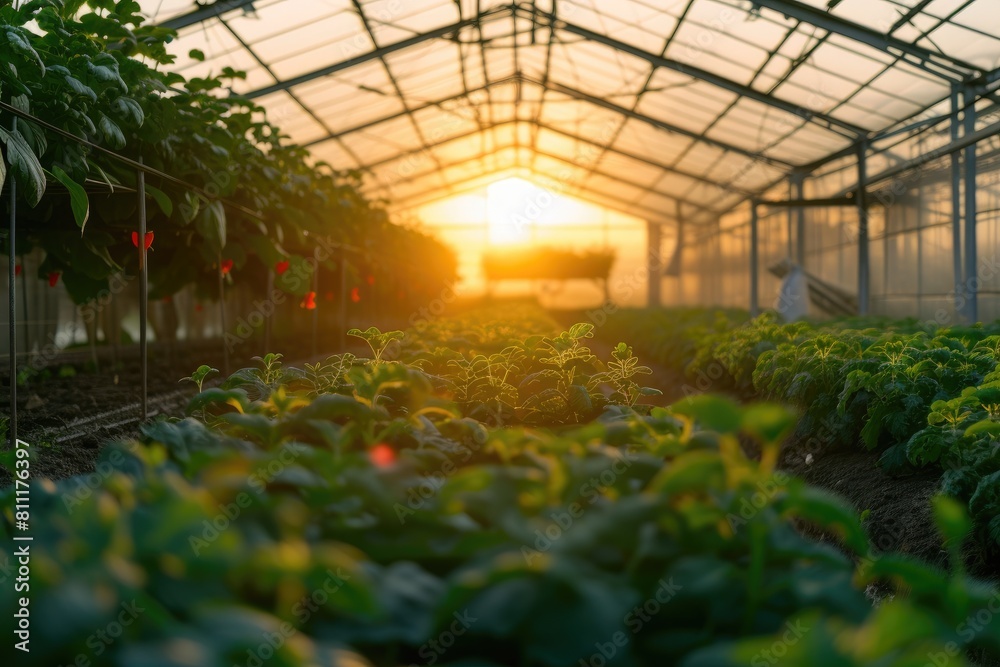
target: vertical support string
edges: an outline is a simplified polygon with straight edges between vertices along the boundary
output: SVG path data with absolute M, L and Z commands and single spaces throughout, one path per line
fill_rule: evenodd
M 750 281 L 750 312 L 752 317 L 757 317 L 760 313 L 759 303 L 758 276 L 759 271 L 758 240 L 758 201 L 754 198 L 751 202 L 749 263 L 750 265 L 749 275 Z
M 316 267 L 313 273 L 313 282 L 312 286 L 313 296 L 313 308 L 311 314 L 311 345 L 312 355 L 315 356 L 318 354 L 318 318 L 319 310 L 315 304 L 315 300 L 319 292 L 319 279 L 320 265 L 317 261 Z
M 8 170 L 10 208 L 9 215 L 9 245 L 8 249 L 9 269 L 8 275 L 9 323 L 9 347 L 10 399 L 10 419 L 8 429 L 10 437 L 11 449 L 16 448 L 18 433 L 17 394 L 17 369 L 16 348 L 17 344 L 16 325 L 16 275 L 15 271 L 16 259 L 15 237 L 16 225 L 16 179 L 12 170 Z M 16 118 L 13 118 L 13 128 L 16 132 Z
M 145 173 L 141 168 L 137 171 L 138 179 L 138 186 L 137 190 L 139 221 L 138 247 L 139 253 L 139 271 L 140 307 L 139 339 L 141 378 L 141 417 L 144 422 L 148 416 L 148 342 L 147 338 L 148 316 L 148 281 L 146 240 L 147 228 Z M 141 155 L 138 160 L 141 165 L 143 161 Z
M 864 316 L 869 314 L 870 281 L 869 238 L 869 232 L 867 202 L 867 169 L 866 160 L 867 144 L 863 141 L 858 144 L 857 166 L 858 177 L 856 201 L 858 220 L 858 306 L 859 315 Z
M 965 184 L 965 211 L 964 280 L 967 320 L 970 324 L 978 321 L 978 304 L 979 274 L 977 254 L 977 146 L 973 142 L 964 150 Z M 975 107 L 976 93 L 968 88 L 965 93 L 964 136 L 968 137 L 975 132 L 977 113 Z
M 965 288 L 963 284 L 964 269 L 963 264 L 962 231 L 961 163 L 959 153 L 955 152 L 950 155 L 951 196 L 952 232 L 952 252 L 955 314 L 957 318 L 963 318 Z M 960 120 L 959 115 L 960 105 L 959 90 L 957 86 L 953 86 L 950 98 L 951 110 L 949 123 L 950 127 L 950 138 L 952 142 L 958 142 L 960 131 Z
M 338 347 L 342 353 L 346 348 L 347 316 L 347 306 L 348 292 L 347 281 L 348 277 L 347 264 L 347 254 L 345 249 L 341 248 L 340 253 L 340 291 L 339 314 L 339 330 Z
M 272 322 L 276 305 L 272 305 L 272 314 L 265 316 L 264 337 L 264 349 L 262 353 L 265 355 L 271 352 L 272 326 Z M 267 280 L 267 290 L 265 302 L 269 302 L 273 304 L 272 300 L 274 291 L 274 277 L 275 273 L 273 268 L 268 271 Z
M 218 255 L 218 285 L 219 307 L 221 330 L 220 337 L 223 349 L 223 373 L 226 378 L 230 373 L 230 368 L 229 349 L 226 337 L 227 328 L 224 292 L 224 285 L 223 260 L 221 250 Z

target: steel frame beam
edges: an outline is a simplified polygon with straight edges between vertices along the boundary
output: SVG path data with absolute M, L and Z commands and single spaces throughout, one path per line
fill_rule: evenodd
M 870 286 L 870 264 L 869 225 L 867 205 L 867 146 L 865 142 L 860 142 L 857 148 L 857 170 L 856 201 L 858 221 L 858 308 L 860 316 L 867 316 L 869 312 Z
M 652 217 L 660 220 L 665 224 L 672 224 L 676 222 L 673 217 L 665 214 L 661 211 L 644 207 L 606 193 L 582 190 L 570 196 L 607 208 L 611 208 L 622 213 L 638 217 Z M 479 174 L 454 182 L 450 191 L 445 191 L 421 201 L 419 197 L 426 197 L 427 193 L 421 193 L 408 196 L 394 200 L 394 208 L 407 208 L 441 200 L 483 187 L 479 185 L 463 190 L 454 189 L 465 184 L 476 181 L 489 181 L 494 174 Z M 542 180 L 550 178 L 534 169 L 520 164 L 516 164 L 500 173 L 526 172 Z M 450 166 L 459 166 L 482 159 L 481 155 L 458 161 Z M 513 145 L 503 150 L 514 150 Z M 413 204 L 415 198 L 419 203 Z
M 756 160 L 761 161 L 771 166 L 784 171 L 789 171 L 795 168 L 793 164 L 723 142 L 680 127 L 666 121 L 648 116 L 628 109 L 617 104 L 561 84 L 549 83 L 548 87 L 549 91 L 560 93 L 580 101 L 584 101 L 670 133 L 678 134 L 702 143 Z M 538 81 L 525 77 L 527 81 L 538 85 L 542 85 Z
M 865 129 L 819 112 L 815 112 L 806 108 L 762 92 L 709 71 L 668 58 L 662 57 L 611 37 L 568 22 L 536 8 L 526 7 L 518 7 L 516 11 L 520 11 L 536 20 L 544 20 L 546 25 L 581 37 L 642 59 L 656 66 L 675 71 L 744 97 L 748 98 L 807 120 L 827 129 L 852 139 L 856 139 L 867 134 Z
M 492 181 L 484 176 L 476 176 L 457 181 L 452 191 L 412 195 L 398 201 L 405 202 L 406 206 L 396 208 L 411 208 L 428 204 L 477 191 L 489 185 Z M 603 194 L 581 193 L 577 198 L 594 205 L 613 210 L 626 215 L 636 216 L 635 208 L 623 200 Z M 543 175 L 529 167 L 511 167 L 491 176 L 508 177 L 518 176 L 539 177 Z M 651 212 L 649 217 L 660 221 L 661 224 L 676 224 L 676 220 L 659 212 Z
M 562 162 L 584 170 L 589 173 L 608 178 L 638 189 L 647 194 L 652 194 L 674 200 L 702 211 L 717 215 L 720 211 L 664 191 L 639 185 L 608 173 L 576 164 L 569 158 L 537 149 L 530 149 L 537 155 Z M 462 165 L 469 161 L 484 159 L 493 153 L 504 150 L 520 148 L 516 143 L 500 147 L 494 146 L 492 150 L 485 151 L 476 157 L 445 165 L 387 183 L 382 183 L 378 187 L 390 187 L 396 184 L 406 184 L 432 175 L 444 169 Z M 477 129 L 430 145 L 429 149 L 434 148 L 478 134 L 481 131 Z M 381 161 L 372 165 L 371 169 L 390 162 L 423 152 L 422 149 Z M 507 125 L 530 125 L 530 121 L 509 120 L 486 127 L 490 130 Z M 577 138 L 570 133 L 540 124 L 542 128 L 565 136 L 572 139 Z M 662 167 L 668 173 L 678 173 L 668 168 Z M 632 157 L 628 154 L 621 153 L 627 157 Z
M 635 184 L 618 176 L 594 169 L 579 166 L 567 157 L 535 149 L 537 155 L 585 170 L 588 174 L 604 177 L 627 186 L 635 188 L 645 194 L 651 194 L 678 201 L 708 213 L 717 214 L 721 212 L 697 203 L 675 197 L 669 193 Z M 461 159 L 434 169 L 429 170 L 394 181 L 386 186 L 411 183 L 433 175 L 447 169 L 460 166 L 483 159 L 491 154 L 507 150 L 513 150 L 517 151 L 519 147 L 515 143 L 501 147 L 494 147 L 491 151 L 482 153 L 473 157 Z M 566 192 L 578 192 L 583 188 L 578 184 L 574 184 L 564 190 Z M 517 123 L 526 121 L 508 121 L 502 125 Z M 545 180 L 551 180 L 551 177 L 545 176 Z
M 723 185 L 699 175 L 676 169 L 617 148 L 609 148 L 608 152 L 643 163 L 668 173 L 684 177 L 743 196 L 752 196 L 751 192 Z M 425 149 L 404 153 L 372 163 L 366 167 L 370 171 L 389 163 L 406 158 L 413 155 L 479 134 L 484 130 L 476 129 L 432 143 Z M 573 133 L 542 123 L 538 123 L 537 127 L 575 141 L 596 146 L 600 146 L 599 142 L 581 137 Z M 693 206 L 701 210 L 708 210 L 717 213 L 715 209 L 707 209 L 702 205 L 690 201 L 685 198 L 655 190 L 659 195 L 678 200 L 681 203 Z M 512 120 L 485 126 L 487 131 L 495 128 L 512 124 L 521 124 L 532 125 L 531 121 L 523 120 Z M 429 175 L 436 170 L 430 170 L 423 175 Z
M 965 223 L 964 264 L 964 278 L 965 314 L 970 324 L 978 321 L 978 301 L 979 273 L 977 251 L 977 142 L 973 141 L 965 145 L 963 158 L 964 166 Z M 975 107 L 975 92 L 967 88 L 963 120 L 964 130 L 964 138 L 974 137 L 976 133 L 975 128 L 977 115 Z
M 909 56 L 917 60 L 907 60 L 907 62 L 931 74 L 952 82 L 966 80 L 977 76 L 982 72 L 976 66 L 958 59 L 920 47 L 905 41 L 841 18 L 819 9 L 794 0 L 751 0 L 755 6 L 767 8 L 780 13 L 785 16 L 842 36 L 880 51 L 899 57 Z
M 423 147 L 427 150 L 428 143 L 419 124 L 417 123 L 406 97 L 401 88 L 384 55 L 378 57 L 390 83 L 398 98 L 418 140 Z M 353 5 L 373 45 L 376 49 L 380 48 L 377 40 L 360 0 L 352 0 Z M 431 158 L 438 163 L 437 157 L 432 154 Z
M 679 134 L 729 152 L 763 162 L 775 168 L 785 171 L 794 170 L 794 165 L 702 136 L 664 121 L 646 116 L 615 104 L 559 84 L 542 82 L 522 75 L 513 75 L 484 85 L 469 92 L 471 94 L 522 80 L 526 82 L 540 87 L 545 91 L 556 92 L 618 113 L 665 131 Z M 382 123 L 397 119 L 406 115 L 407 111 L 402 111 L 310 141 L 304 145 L 310 147 L 351 133 L 369 129 Z M 654 166 L 728 190 L 744 192 L 727 184 L 713 181 L 662 164 L 650 162 Z M 430 102 L 412 109 L 413 113 L 429 108 L 437 107 L 466 96 L 465 92 Z M 596 145 L 593 141 L 574 136 L 575 139 Z M 378 163 L 365 165 L 373 169 Z M 621 153 L 636 159 L 645 160 L 625 153 Z M 496 127 L 494 123 L 485 127 Z M 546 128 L 555 131 L 553 127 Z
M 749 308 L 751 317 L 756 317 L 760 314 L 759 299 L 759 244 L 758 203 L 756 199 L 752 199 L 750 203 L 750 218 L 749 227 L 750 233 L 749 246 Z
M 510 7 L 500 6 L 475 16 L 375 49 L 371 51 L 268 86 L 244 93 L 238 96 L 250 99 L 255 99 L 318 79 L 373 60 L 383 58 L 391 54 L 430 40 L 447 37 L 467 27 L 479 24 L 483 21 L 501 17 L 511 11 Z
M 252 5 L 255 0 L 218 0 L 210 4 L 203 5 L 193 11 L 159 23 L 157 26 L 179 31 L 184 28 L 201 23 L 229 12 L 245 8 Z

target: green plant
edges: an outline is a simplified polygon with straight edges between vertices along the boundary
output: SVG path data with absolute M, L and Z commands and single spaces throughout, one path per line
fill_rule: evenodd
M 207 365 L 201 365 L 191 374 L 193 375 L 181 379 L 180 382 L 187 381 L 195 384 L 199 393 L 203 391 L 203 385 L 208 376 L 214 373 L 219 373 L 218 369 L 213 368 Z
M 357 328 L 350 329 L 347 333 L 348 336 L 356 337 L 365 340 L 372 352 L 372 363 L 381 363 L 383 354 L 391 342 L 403 339 L 404 335 L 402 331 L 391 331 L 383 333 L 376 327 L 373 326 L 363 331 Z

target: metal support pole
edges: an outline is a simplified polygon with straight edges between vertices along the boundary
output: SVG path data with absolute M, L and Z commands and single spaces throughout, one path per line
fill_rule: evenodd
M 651 221 L 647 221 L 647 267 L 648 271 L 647 298 L 647 307 L 654 308 L 662 306 L 661 291 L 661 257 L 662 231 L 659 224 Z
M 966 314 L 967 320 L 971 323 L 978 321 L 978 290 L 979 286 L 977 248 L 977 155 L 976 144 L 972 143 L 964 150 L 965 182 L 965 229 L 964 260 L 965 266 L 964 277 Z M 975 101 L 976 97 L 973 89 L 967 89 L 965 94 L 964 135 L 969 136 L 975 132 L 976 116 Z
M 314 307 L 311 313 L 311 345 L 312 355 L 315 356 L 318 354 L 318 319 L 319 309 L 315 305 L 315 301 L 319 291 L 319 278 L 320 266 L 317 262 L 313 275 L 313 282 L 312 286 Z
M 749 251 L 750 295 L 750 312 L 752 317 L 756 317 L 760 314 L 759 301 L 759 291 L 758 284 L 759 280 L 758 271 L 759 267 L 758 232 L 758 204 L 756 198 L 750 201 L 750 247 Z
M 794 254 L 795 236 L 794 238 L 795 209 L 789 209 L 787 213 L 786 228 L 786 253 L 789 258 L 793 258 Z M 790 174 L 788 184 L 788 196 L 789 200 L 793 200 L 797 198 L 794 188 L 793 178 Z
M 148 305 L 147 254 L 145 241 L 147 230 L 146 195 L 145 184 L 145 174 L 142 170 L 138 170 L 138 194 L 139 231 L 138 236 L 140 308 L 139 339 L 141 378 L 141 417 L 144 422 L 148 416 L 148 344 L 147 335 Z M 142 164 L 142 157 L 137 160 Z
M 10 204 L 9 219 L 9 245 L 8 249 L 9 269 L 8 275 L 9 323 L 9 355 L 10 419 L 8 427 L 11 449 L 16 449 L 18 420 L 17 415 L 17 371 L 16 348 L 17 343 L 16 328 L 16 276 L 15 272 L 16 260 L 15 235 L 16 227 L 16 179 L 12 169 L 8 169 L 9 195 Z M 16 117 L 12 122 L 16 132 Z
M 866 196 L 867 180 L 866 158 L 867 146 L 865 142 L 861 142 L 858 146 L 857 168 L 858 176 L 856 201 L 858 220 L 858 300 L 859 315 L 864 316 L 869 314 L 870 279 L 869 238 L 868 217 Z
M 221 251 L 218 256 L 218 285 L 219 307 L 221 326 L 221 338 L 223 349 L 223 373 L 225 377 L 229 377 L 230 371 L 229 349 L 226 334 L 227 327 L 224 295 L 224 276 L 222 268 L 223 261 Z
M 348 275 L 347 268 L 346 250 L 342 248 L 340 252 L 340 291 L 339 314 L 339 332 L 338 347 L 341 352 L 345 351 L 346 347 L 346 333 L 348 328 L 347 315 L 347 304 L 348 296 L 347 279 Z
M 963 283 L 964 268 L 963 264 L 962 235 L 961 167 L 959 153 L 951 153 L 950 158 L 953 260 L 955 307 L 956 317 L 964 318 L 964 303 L 965 287 Z M 951 97 L 950 137 L 952 142 L 959 140 L 960 124 L 959 112 L 960 108 L 959 89 L 953 86 Z
M 795 261 L 801 267 L 805 266 L 806 245 L 805 240 L 805 210 L 801 207 L 795 208 L 795 232 L 796 240 Z M 794 197 L 799 200 L 804 199 L 804 175 L 796 173 L 791 176 L 791 181 L 794 192 Z
M 30 329 L 28 301 L 27 276 L 27 267 L 24 256 L 22 254 L 20 259 L 23 277 L 20 282 L 21 286 L 22 316 L 22 331 L 23 339 L 22 343 L 25 347 L 25 360 L 27 360 L 29 355 L 28 342 L 30 339 Z M 15 277 L 16 275 L 16 266 L 15 268 Z
M 267 354 L 271 352 L 272 330 L 272 322 L 274 314 L 273 311 L 271 315 L 265 318 L 264 335 L 264 347 L 263 354 Z M 275 273 L 274 269 L 269 269 L 267 277 L 267 288 L 266 299 L 273 302 L 274 286 L 274 279 Z M 272 306 L 274 309 L 276 306 Z

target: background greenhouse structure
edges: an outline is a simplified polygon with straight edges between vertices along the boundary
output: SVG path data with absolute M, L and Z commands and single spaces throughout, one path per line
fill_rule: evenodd
M 329 667 L 663 667 L 1000 667 L 1000 0 L 127 0 L 17 0 L 0 4 L 0 267 L 7 275 L 0 358 L 0 615 L 9 621 L 3 665 Z
M 650 282 L 649 303 L 769 307 L 779 283 L 768 267 L 788 257 L 825 282 L 857 296 L 858 312 L 952 321 L 1000 318 L 1000 274 L 996 252 L 1000 221 L 1000 117 L 998 113 L 1000 12 L 991 0 L 692 0 L 540 1 L 509 4 L 479 0 L 325 0 L 227 0 L 194 7 L 186 0 L 148 0 L 141 4 L 154 22 L 179 30 L 176 70 L 189 78 L 232 67 L 248 74 L 232 91 L 260 103 L 291 138 L 338 168 L 364 172 L 367 190 L 400 214 L 516 176 L 646 221 L 648 251 L 639 249 L 659 273 L 671 254 L 681 267 L 679 277 Z M 205 56 L 203 61 L 186 55 L 194 48 Z

